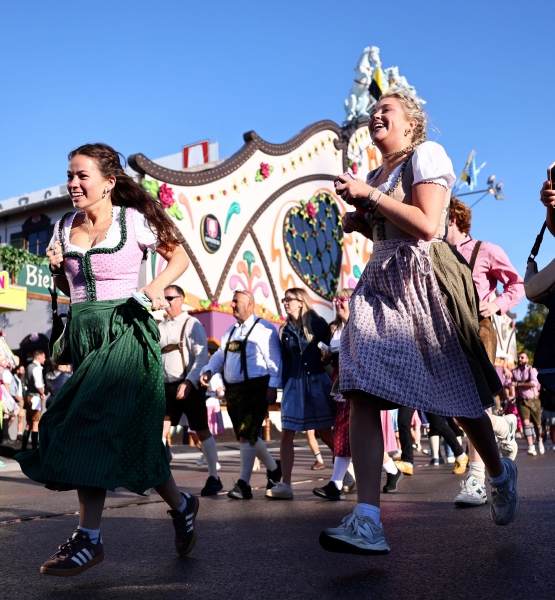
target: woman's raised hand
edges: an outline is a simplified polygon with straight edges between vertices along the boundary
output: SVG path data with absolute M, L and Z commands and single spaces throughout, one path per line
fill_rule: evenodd
M 549 181 L 545 181 L 540 192 L 540 197 L 541 201 L 546 208 L 555 208 L 555 190 L 551 190 L 551 184 Z
M 46 255 L 50 262 L 52 269 L 55 271 L 61 270 L 61 266 L 63 262 L 63 254 L 61 245 L 59 241 L 57 241 L 51 246 L 47 247 L 46 251 Z

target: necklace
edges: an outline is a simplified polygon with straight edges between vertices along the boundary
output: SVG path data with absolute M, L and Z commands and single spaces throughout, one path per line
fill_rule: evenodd
M 100 232 L 101 227 L 104 223 L 109 217 L 112 218 L 113 214 L 113 206 L 110 213 L 110 214 L 105 217 L 99 225 L 96 234 L 93 238 L 93 236 L 89 227 L 89 222 L 87 217 L 85 214 L 84 223 L 85 223 L 88 234 L 88 240 L 91 244 L 91 247 L 96 240 Z M 94 234 L 94 227 L 92 233 Z

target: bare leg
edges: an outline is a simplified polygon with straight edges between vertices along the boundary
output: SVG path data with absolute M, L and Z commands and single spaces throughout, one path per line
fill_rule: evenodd
M 280 453 L 282 473 L 282 481 L 290 485 L 294 458 L 294 447 L 293 443 L 294 439 L 295 431 L 286 429 L 282 429 L 280 447 Z
M 311 450 L 313 454 L 317 454 L 319 451 L 319 446 L 315 436 L 315 430 L 307 430 L 306 433 L 307 441 Z
M 98 488 L 91 488 L 86 490 L 78 490 L 78 495 L 80 510 L 79 525 L 86 529 L 99 530 L 106 496 L 106 490 Z
M 167 420 L 165 419 L 163 423 L 163 429 L 162 440 L 166 440 L 170 431 L 171 426 L 171 422 L 167 416 Z
M 356 476 L 358 502 L 370 504 L 379 508 L 380 500 L 381 470 L 384 458 L 383 449 L 383 436 L 380 411 L 372 397 L 364 392 L 356 392 L 350 396 L 351 405 L 350 424 L 350 436 L 352 459 Z
M 169 505 L 171 509 L 176 510 L 180 508 L 183 504 L 184 499 L 174 480 L 173 476 L 170 476 L 165 482 L 160 485 L 155 487 L 155 489 L 165 502 Z
M 334 448 L 334 441 L 333 437 L 332 428 L 328 426 L 328 428 L 318 430 L 318 433 L 323 442 L 327 445 L 333 454 Z
M 483 416 L 477 419 L 471 419 L 464 417 L 458 417 L 457 420 L 467 434 L 469 440 L 473 445 L 479 457 L 481 457 L 485 465 L 488 475 L 493 478 L 501 475 L 503 471 L 503 466 L 500 459 L 497 445 L 490 418 L 488 414 L 484 412 Z

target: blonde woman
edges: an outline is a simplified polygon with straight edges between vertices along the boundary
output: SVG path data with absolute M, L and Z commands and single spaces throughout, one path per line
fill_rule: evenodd
M 383 95 L 373 109 L 370 120 L 370 135 L 383 156 L 383 166 L 369 173 L 366 182 L 342 176 L 338 178 L 337 193 L 348 203 L 356 205 L 358 210 L 343 215 L 344 232 L 359 231 L 374 242 L 372 255 L 350 300 L 350 318 L 341 337 L 339 391 L 351 400 L 350 443 L 357 483 L 358 505 L 339 527 L 327 529 L 320 534 L 320 543 L 328 551 L 361 554 L 385 554 L 389 551 L 380 517 L 380 487 L 383 447 L 380 411 L 402 406 L 425 410 L 444 416 L 456 417 L 485 462 L 492 490 L 491 516 L 496 525 L 508 525 L 516 516 L 520 507 L 516 489 L 517 469 L 512 459 L 500 458 L 491 423 L 485 409 L 493 404 L 493 396 L 502 386 L 479 337 L 477 295 L 467 263 L 452 247 L 445 243 L 450 192 L 455 180 L 451 161 L 442 147 L 434 142 L 426 142 L 426 118 L 419 104 L 403 93 L 394 92 Z
M 280 332 L 282 347 L 283 373 L 282 377 L 283 393 L 281 405 L 282 427 L 280 450 L 282 474 L 282 481 L 266 492 L 267 497 L 277 499 L 292 499 L 291 476 L 294 459 L 293 439 L 296 431 L 317 430 L 322 440 L 333 452 L 333 440 L 332 427 L 334 423 L 335 405 L 330 395 L 331 389 L 331 381 L 321 360 L 321 353 L 317 343 L 329 341 L 329 330 L 327 322 L 316 314 L 306 290 L 298 288 L 291 288 L 286 291 L 282 301 L 287 315 L 287 320 Z

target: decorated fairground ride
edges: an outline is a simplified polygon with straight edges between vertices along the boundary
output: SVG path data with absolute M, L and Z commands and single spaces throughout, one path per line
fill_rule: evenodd
M 337 290 L 355 286 L 372 251 L 372 242 L 358 233 L 343 233 L 340 216 L 349 208 L 335 192 L 333 181 L 338 174 L 348 171 L 357 177 L 381 165 L 381 155 L 371 142 L 369 127 L 370 111 L 382 92 L 401 88 L 421 103 L 425 103 L 396 67 L 382 68 L 379 47 L 365 47 L 357 64 L 352 88 L 344 104 L 346 117 L 342 125 L 326 119 L 310 125 L 286 143 L 274 144 L 263 140 L 253 130 L 244 134 L 245 145 L 227 160 L 208 163 L 208 142 L 199 143 L 194 150 L 207 164 L 187 169 L 191 146 L 183 150 L 183 170 L 168 169 L 138 153 L 128 158 L 130 166 L 139 173 L 143 185 L 164 207 L 183 235 L 183 244 L 192 265 L 177 283 L 185 289 L 187 308 L 203 323 L 211 343 L 217 344 L 227 328 L 235 322 L 230 307 L 234 291 L 242 289 L 252 291 L 256 305 L 255 313 L 279 325 L 285 320 L 281 300 L 287 288 L 302 287 L 308 291 L 316 310 L 329 321 L 333 318 L 332 298 Z M 154 253 L 147 264 L 147 282 L 164 268 L 164 260 Z

